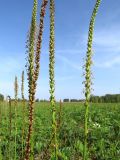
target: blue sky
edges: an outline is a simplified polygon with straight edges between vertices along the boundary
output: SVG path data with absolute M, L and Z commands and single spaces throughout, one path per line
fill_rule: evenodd
M 56 99 L 71 98 L 83 98 L 84 96 L 83 91 L 84 87 L 82 83 L 84 79 L 82 75 L 83 73 L 82 67 L 84 64 L 84 60 L 86 52 L 87 44 L 87 40 L 88 30 L 90 18 L 94 4 L 95 4 L 95 0 L 62 0 L 58 1 L 56 0 L 56 15 L 55 19 L 56 23 L 55 29 L 56 41 L 56 59 L 55 70 L 56 90 L 55 95 Z M 25 50 L 26 52 L 25 45 L 27 33 L 29 29 L 31 19 L 31 15 L 33 0 L 23 0 L 19 1 L 13 0 L 9 1 L 7 0 L 1 1 L 0 4 L 0 21 L 1 19 L 0 31 L 0 92 L 5 95 L 9 95 L 14 96 L 14 87 L 13 89 L 14 79 L 15 75 L 18 76 L 19 82 L 19 88 L 20 90 L 21 73 L 25 68 Z M 120 27 L 120 23 L 119 19 L 120 15 L 120 0 L 113 1 L 103 0 L 102 1 L 96 21 L 95 26 L 94 40 L 93 47 L 94 56 L 93 57 L 94 61 L 94 65 L 92 69 L 94 77 L 93 81 L 94 83 L 93 87 L 94 89 L 93 94 L 98 95 L 103 95 L 107 93 L 120 93 Z M 45 98 L 49 99 L 49 74 L 48 70 L 49 60 L 49 8 L 48 6 L 45 21 L 45 25 L 41 57 L 41 69 L 38 84 L 37 90 L 36 97 L 41 99 Z M 38 15 L 37 17 L 39 25 L 39 13 L 41 0 L 39 0 L 38 11 Z M 25 83 L 25 93 L 27 98 L 27 80 Z M 20 91 L 19 94 L 20 97 Z

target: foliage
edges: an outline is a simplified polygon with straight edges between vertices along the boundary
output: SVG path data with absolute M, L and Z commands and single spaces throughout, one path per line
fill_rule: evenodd
M 88 144 L 88 158 L 91 160 L 118 160 L 120 155 L 120 104 L 93 104 L 90 107 L 89 121 Z M 60 156 L 61 156 L 68 160 L 75 160 L 82 159 L 83 154 L 82 149 L 83 151 L 84 137 L 84 113 L 85 109 L 83 104 L 79 103 L 63 103 L 62 105 L 61 124 L 58 136 Z M 35 115 L 34 138 L 34 156 L 39 159 L 46 160 L 50 160 L 49 149 L 49 144 L 51 136 L 52 127 L 51 126 L 52 122 L 50 104 L 48 103 L 35 103 Z M 1 134 L 2 139 L 1 144 L 1 150 L 2 156 L 4 160 L 9 160 L 9 154 L 8 150 L 9 146 L 9 130 L 8 126 L 9 122 L 9 116 L 8 118 L 9 111 L 8 104 L 5 102 L 1 104 L 2 112 L 2 119 L 1 123 L 2 127 Z M 22 137 L 22 114 L 23 112 L 22 107 L 22 103 L 18 103 L 17 118 L 17 159 L 20 159 L 22 156 L 21 152 L 22 146 L 21 135 Z M 15 132 L 13 129 L 13 125 L 15 121 L 14 112 L 14 104 L 12 101 L 12 112 L 11 116 L 12 120 L 11 144 L 11 159 L 14 159 L 14 138 Z M 57 113 L 57 117 L 59 114 L 59 103 L 57 103 Z M 25 137 L 27 132 L 27 124 L 25 127 Z M 25 117 L 27 117 L 27 112 L 25 112 Z
M 4 95 L 0 94 L 0 101 L 4 101 Z
M 120 101 L 120 94 L 107 94 L 104 96 L 97 96 L 91 95 L 90 100 L 90 102 L 97 103 L 119 103 Z

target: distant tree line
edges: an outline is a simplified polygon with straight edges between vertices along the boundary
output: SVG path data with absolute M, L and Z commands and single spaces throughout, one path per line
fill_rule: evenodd
M 4 101 L 4 95 L 0 94 L 0 101 Z
M 85 100 L 83 99 L 64 99 L 63 102 L 83 102 Z
M 119 103 L 120 101 L 120 94 L 107 94 L 103 96 L 99 96 L 91 95 L 90 100 L 90 102 L 95 103 Z M 63 99 L 63 102 L 84 102 L 84 99 L 73 99 L 65 98 L 67 99 Z M 49 100 L 43 99 L 39 100 L 41 99 L 36 99 L 36 102 L 49 102 Z M 0 94 L 0 101 L 4 101 L 4 95 L 2 94 Z M 18 97 L 18 102 L 21 102 L 23 100 L 19 98 Z M 14 101 L 14 99 L 11 99 L 11 101 Z M 28 101 L 26 98 L 25 101 Z
M 91 95 L 90 100 L 90 102 L 95 103 L 116 103 L 120 102 L 120 94 L 107 94 L 103 96 L 99 96 Z M 84 99 L 79 99 L 81 100 L 77 99 L 64 99 L 63 102 L 84 102 Z
M 120 94 L 107 94 L 104 96 L 97 96 L 91 95 L 90 100 L 90 102 L 97 103 L 116 103 L 120 102 Z

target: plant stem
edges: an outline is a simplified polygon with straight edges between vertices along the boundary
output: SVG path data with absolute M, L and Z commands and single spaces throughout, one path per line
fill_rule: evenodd
M 17 106 L 18 92 L 18 84 L 17 77 L 15 77 L 14 88 L 15 86 L 14 90 L 15 94 L 15 107 L 14 105 L 15 109 L 15 151 L 14 160 L 16 160 L 17 156 Z
M 28 59 L 28 84 L 29 92 L 28 90 L 29 94 L 29 120 L 28 133 L 26 143 L 25 160 L 29 160 L 30 159 L 31 147 L 32 147 L 31 144 L 32 140 L 33 124 L 33 111 L 34 99 L 35 99 L 34 95 L 35 93 L 34 86 L 33 81 L 34 83 L 34 52 L 35 40 L 36 24 L 37 7 L 37 0 L 34 0 L 34 2 L 32 14 L 31 26 L 30 31 L 29 39 L 28 54 L 29 52 Z
M 50 60 L 49 67 L 49 72 L 50 82 L 49 80 L 50 84 L 50 99 L 52 110 L 52 131 L 54 139 L 54 145 L 53 143 L 54 149 L 55 159 L 57 160 L 58 147 L 57 140 L 57 130 L 56 132 L 57 128 L 56 115 L 55 98 L 54 96 L 55 88 L 54 72 L 55 56 L 55 35 L 54 37 L 55 33 L 54 34 L 55 30 L 54 32 L 55 28 L 55 24 L 54 20 L 55 8 L 54 0 L 50 0 L 50 35 L 49 50 L 50 55 L 49 56 L 49 62 Z
M 21 82 L 22 80 L 21 86 L 21 90 L 22 104 L 22 116 L 23 114 L 22 119 L 22 123 L 23 121 L 22 126 L 22 159 L 24 159 L 24 148 L 25 140 L 24 142 L 25 138 L 25 134 L 24 136 L 25 132 L 25 104 L 24 91 L 24 70 L 22 73 Z
M 12 97 L 8 96 L 9 102 L 9 128 L 8 126 L 9 130 L 9 160 L 11 160 L 11 139 L 12 125 L 12 111 L 11 106 L 12 108 L 11 103 L 11 98 Z
M 84 128 L 85 126 L 84 135 L 84 143 L 83 156 L 83 160 L 87 160 L 88 159 L 87 156 L 88 156 L 87 153 L 87 144 L 88 128 L 88 118 L 89 110 L 89 106 L 91 91 L 91 86 L 92 82 L 91 77 L 91 73 L 92 57 L 92 47 L 93 39 L 94 27 L 95 19 L 98 11 L 99 5 L 100 7 L 101 0 L 97 0 L 94 8 L 93 11 L 90 22 L 89 29 L 88 37 L 87 52 L 86 57 L 85 72 L 85 117 Z

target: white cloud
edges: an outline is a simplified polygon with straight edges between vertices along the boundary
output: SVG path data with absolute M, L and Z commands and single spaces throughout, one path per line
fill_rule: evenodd
M 18 61 L 19 60 L 11 57 L 3 57 L 5 58 L 1 57 L 0 58 L 0 73 L 4 74 L 9 73 L 13 73 L 15 71 L 20 69 L 22 67 L 20 66 L 24 67 L 20 64 L 22 62 Z
M 80 55 L 81 50 L 76 50 L 78 49 L 74 50 L 76 49 L 72 50 L 74 49 L 60 49 L 55 51 L 57 52 L 55 53 L 65 53 L 66 55 L 69 54 L 75 54 L 79 53 Z
M 71 61 L 67 58 L 61 55 L 57 54 L 56 57 L 57 58 L 63 62 L 64 63 L 68 65 L 70 66 L 68 67 L 70 67 L 77 70 L 81 70 L 81 68 L 80 64 L 75 63 Z M 71 59 L 72 59 L 72 58 L 71 57 Z
M 116 65 L 120 65 L 120 56 L 116 56 L 118 57 L 115 57 L 105 62 L 99 63 L 96 62 L 95 65 L 95 67 L 102 68 L 110 68 Z
M 95 45 L 101 46 L 104 47 L 108 47 L 113 48 L 113 46 L 115 50 L 119 48 L 120 50 L 120 43 L 119 36 L 120 38 L 120 33 L 118 29 L 117 30 L 113 28 L 114 29 L 110 29 L 100 30 L 102 31 L 97 30 L 94 35 L 94 41 Z
M 56 77 L 55 80 L 58 81 L 65 81 L 74 79 L 74 77 L 72 76 L 63 76 L 59 77 Z
M 115 52 L 113 53 L 118 52 L 120 52 L 120 34 L 119 30 L 120 26 L 115 26 L 113 25 L 108 28 L 108 27 L 99 28 L 95 30 L 93 41 L 93 50 L 96 50 L 97 52 L 99 51 L 103 52 L 102 51 L 106 53 L 104 54 Z M 87 43 L 88 35 L 84 35 L 83 38 L 83 46 L 84 44 L 86 45 Z

